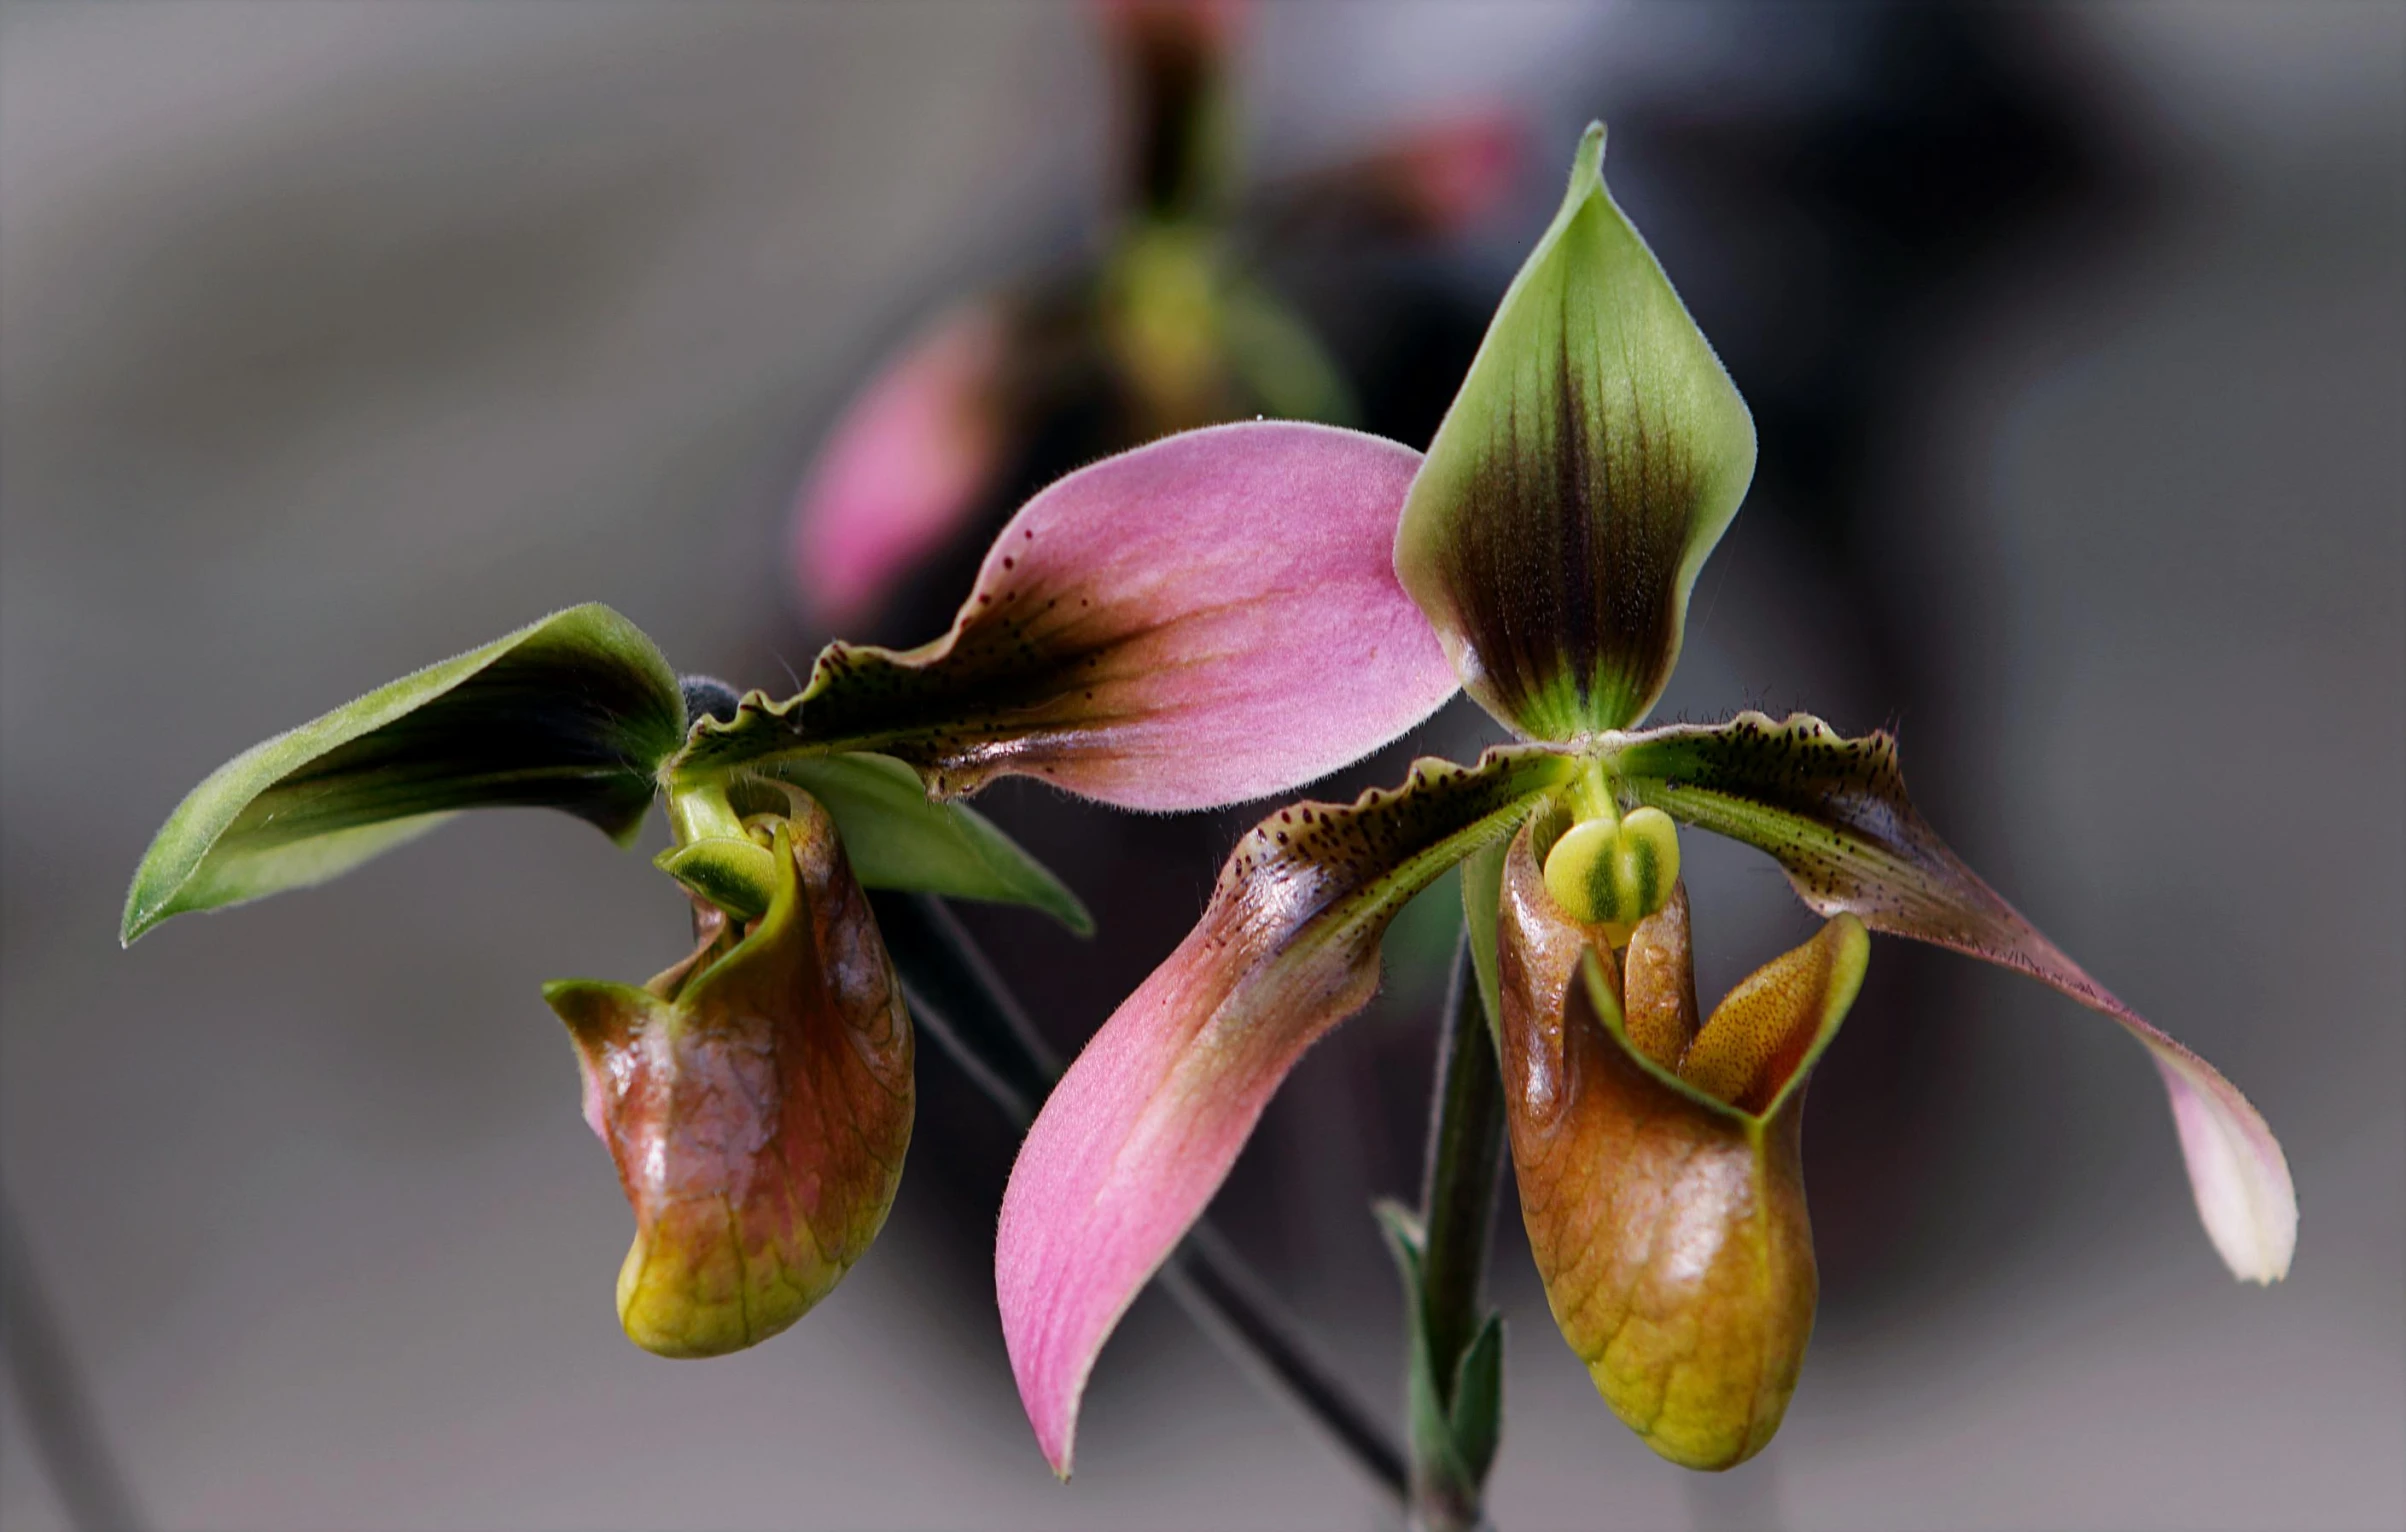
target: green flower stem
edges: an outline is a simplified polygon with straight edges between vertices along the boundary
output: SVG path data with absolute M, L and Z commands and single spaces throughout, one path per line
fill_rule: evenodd
M 1484 1289 L 1504 1146 L 1504 1119 L 1500 1070 L 1465 938 L 1456 955 L 1440 1043 L 1421 1210 L 1424 1239 L 1421 1260 L 1422 1315 L 1441 1406 L 1450 1411 L 1456 1402 L 1449 1396 L 1465 1356 L 1486 1320 Z M 1430 1459 L 1416 1438 L 1411 1488 L 1413 1525 L 1441 1532 L 1482 1526 L 1482 1482 L 1459 1483 L 1459 1474 Z
M 1391 1430 L 1352 1391 L 1256 1274 L 1207 1224 L 1198 1224 L 1161 1272 L 1159 1281 L 1191 1318 L 1264 1387 L 1320 1429 L 1361 1472 L 1402 1505 L 1407 1493 L 1406 1456 Z M 1009 1118 L 1023 1127 L 1031 1121 L 1060 1072 L 1060 1065 L 958 918 L 934 896 L 872 891 L 871 902 L 921 1034 L 935 1042 Z

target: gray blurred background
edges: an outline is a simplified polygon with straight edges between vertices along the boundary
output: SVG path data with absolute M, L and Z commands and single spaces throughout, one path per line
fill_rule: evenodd
M 942 296 L 1081 249 L 1108 175 L 1109 90 L 1087 7 L 1067 5 L 9 4 L 0 43 L 0 1167 L 135 1495 L 171 1528 L 1379 1527 L 1372 1495 L 1156 1297 L 1142 1301 L 1098 1368 L 1073 1486 L 1052 1482 L 1016 1408 L 984 1265 L 1011 1134 L 929 1053 L 920 1139 L 888 1234 L 840 1291 L 794 1332 L 734 1360 L 668 1364 L 624 1343 L 609 1298 L 629 1219 L 536 986 L 564 974 L 640 979 L 683 946 L 679 897 L 642 864 L 566 818 L 477 818 L 327 888 L 114 943 L 123 883 L 157 821 L 223 757 L 377 683 L 576 600 L 617 605 L 685 667 L 773 686 L 812 653 L 783 550 L 785 503 L 817 437 L 881 350 Z M 1475 329 L 1552 205 L 1579 124 L 1612 121 L 1611 175 L 1758 411 L 1764 473 L 1704 582 L 1672 713 L 1805 705 L 1850 729 L 1899 724 L 1918 800 L 1973 862 L 2106 982 L 2230 1073 L 2284 1137 L 2304 1211 L 2295 1275 L 2269 1292 L 2232 1284 L 2197 1228 L 2153 1071 L 2116 1030 L 2027 981 L 1882 943 L 1862 1003 L 1817 1078 L 1807 1151 L 1823 1261 L 1823 1319 L 1785 1433 L 1756 1463 L 1707 1481 L 1658 1463 L 1611 1418 L 1553 1332 L 1513 1227 L 1496 1255 L 1512 1346 L 1494 1514 L 1505 1528 L 2388 1527 L 2406 1524 L 2406 513 L 2406 9 L 2238 3 L 2012 8 L 1264 5 L 1249 25 L 1239 83 L 1250 160 L 1274 173 L 1464 99 L 1511 102 L 1531 125 L 1531 162 L 1504 212 L 1402 272 L 1347 360 L 1441 406 L 1460 359 L 1396 361 L 1375 339 Z M 1432 904 L 1395 938 L 1387 998 L 1306 1060 L 1222 1199 L 1218 1215 L 1374 1398 L 1396 1396 L 1398 1308 L 1364 1201 L 1412 1191 L 1447 913 Z M 1176 941 L 1243 816 L 1169 827 L 1006 790 L 989 801 L 1106 916 L 1092 947 L 1014 913 L 978 921 L 1070 1045 Z M 1688 839 L 1709 992 L 1807 928 L 1766 862 Z M 13 1395 L 0 1418 L 0 1523 L 30 1532 L 62 1523 Z M 1466 752 L 1479 725 L 1457 710 L 1416 744 Z

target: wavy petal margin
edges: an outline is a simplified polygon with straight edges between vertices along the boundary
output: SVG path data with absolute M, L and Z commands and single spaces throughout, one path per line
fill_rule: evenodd
M 2283 1151 L 2261 1116 L 2240 1092 L 2207 1062 L 2146 1021 L 2098 983 L 1984 883 L 1938 838 L 1907 797 L 1893 739 L 1885 733 L 1845 740 L 1819 719 L 1797 713 L 1780 722 L 1750 711 L 1720 726 L 1682 725 L 1644 732 L 1607 745 L 1606 759 L 1629 798 L 1766 851 L 1781 863 L 1802 900 L 1822 915 L 1851 911 L 1873 930 L 1932 943 L 2027 973 L 2118 1022 L 2147 1049 L 2166 1083 L 2201 1221 L 2234 1276 L 2263 1284 L 2285 1277 L 2294 1254 L 2297 1224 L 2295 1191 Z
M 913 1040 L 908 1014 L 872 915 L 825 810 L 810 804 L 775 836 L 778 888 L 767 911 L 733 947 L 712 959 L 712 945 L 644 988 L 589 980 L 548 984 L 544 997 L 571 1030 L 584 1078 L 586 1118 L 611 1153 L 638 1226 L 618 1280 L 619 1315 L 631 1341 L 668 1357 L 712 1357 L 755 1344 L 786 1328 L 834 1288 L 879 1232 L 898 1187 L 914 1113 Z
M 752 693 L 729 722 L 703 721 L 670 771 L 684 779 L 800 755 L 859 749 L 897 757 L 920 771 L 935 796 L 962 795 L 1003 774 L 1024 774 L 1121 807 L 1161 811 L 1208 808 L 1289 790 L 1361 757 L 1431 714 L 1454 690 L 1453 672 L 1388 561 L 1396 519 L 1419 458 L 1406 447 L 1360 433 L 1294 422 L 1254 422 L 1183 433 L 1092 465 L 1041 491 L 1003 530 L 949 635 L 911 652 L 836 644 L 821 653 L 805 693 L 783 704 Z
M 1689 594 L 1702 564 L 1736 513 L 1754 470 L 1755 431 L 1743 400 L 1641 237 L 1608 194 L 1600 174 L 1605 130 L 1597 123 L 1582 140 L 1562 208 L 1508 290 L 1413 487 L 1394 550 L 1400 578 L 1428 614 L 1467 691 L 1500 720 L 1530 738 L 1561 740 L 1637 722 L 1666 685 L 1680 649 Z
M 120 933 L 127 944 L 172 915 L 229 905 L 328 880 L 436 825 L 452 811 L 481 807 L 549 806 L 585 819 L 623 842 L 638 829 L 655 793 L 655 769 L 681 744 L 686 718 L 678 679 L 642 631 L 606 606 L 584 605 L 559 612 L 475 650 L 408 675 L 243 753 L 206 777 L 176 808 L 149 846 L 128 891 Z
M 1473 848 L 1504 833 L 1538 790 L 1569 777 L 1575 764 L 1539 749 L 1492 749 L 1474 769 L 1422 760 L 1402 789 L 1370 792 L 1350 806 L 1298 803 L 1266 819 L 1238 844 L 1196 929 L 1099 1031 L 1054 1090 L 1021 1148 L 1001 1210 L 996 1259 L 997 1296 L 1015 1376 L 1041 1448 L 1058 1473 L 1068 1475 L 1080 1397 L 1097 1355 L 1119 1318 L 1212 1198 L 1279 1082 L 1311 1042 L 1366 1003 L 1375 989 L 1380 937 L 1396 910 Z

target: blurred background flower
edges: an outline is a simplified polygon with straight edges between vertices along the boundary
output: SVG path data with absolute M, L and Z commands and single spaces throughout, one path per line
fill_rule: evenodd
M 0 27 L 0 1160 L 134 1487 L 162 1526 L 1363 1526 L 1358 1486 L 1158 1300 L 1140 1301 L 1095 1380 L 1084 1472 L 1062 1491 L 1028 1444 L 992 1311 L 989 1236 L 1014 1133 L 940 1065 L 922 1070 L 921 1137 L 873 1268 L 772 1345 L 700 1368 L 647 1359 L 608 1333 L 625 1210 L 580 1121 L 568 1050 L 532 987 L 550 973 L 645 971 L 674 959 L 675 890 L 565 820 L 496 815 L 475 846 L 406 851 L 317 897 L 182 924 L 118 954 L 114 915 L 144 838 L 199 772 L 293 719 L 573 600 L 612 601 L 686 666 L 776 686 L 827 631 L 794 613 L 793 495 L 887 357 L 961 304 L 1107 266 L 1134 222 L 1123 38 L 1088 7 L 193 3 L 150 7 L 10 6 Z M 1613 124 L 1616 186 L 1756 412 L 1758 483 L 1701 586 L 1667 716 L 1807 702 L 1850 731 L 1901 722 L 1917 801 L 1960 851 L 2111 986 L 2223 1066 L 2284 1131 L 2310 1231 L 2305 1260 L 2269 1295 L 2229 1283 L 2196 1237 L 2142 1059 L 2034 986 L 1891 946 L 1815 1078 L 1809 1181 L 1826 1293 L 1810 1370 L 1778 1443 L 1732 1475 L 1690 1482 L 1606 1419 L 1507 1250 L 1511 1423 L 1491 1502 L 1502 1525 L 2383 1526 L 2406 1520 L 2406 1229 L 2395 1192 L 2406 1157 L 2406 707 L 2401 13 L 2379 6 L 1260 6 L 1238 16 L 1219 57 L 1233 264 L 1315 339 L 1364 427 L 1424 443 L 1502 286 L 1561 189 L 1550 163 L 1438 237 L 1336 238 L 1248 201 L 1483 103 L 1507 103 L 1530 143 L 1567 144 L 1591 115 Z M 1327 1335 L 1364 1390 L 1396 1390 L 1397 1297 L 1364 1196 L 1413 1186 L 1449 913 L 1442 892 L 1397 935 L 1386 996 L 1297 1070 L 1214 1216 Z M 1073 1045 L 1176 944 L 1245 815 L 1127 820 L 1010 787 L 980 802 L 1073 884 L 1104 924 L 1090 945 L 1009 911 L 974 918 L 1058 1044 Z M 1768 861 L 1693 842 L 1686 877 L 1715 913 L 1697 960 L 1708 993 L 1808 928 Z M 917 557 L 858 639 L 933 637 L 968 578 Z M 0 1523 L 59 1524 L 13 1399 L 0 1423 Z M 1473 753 L 1483 726 L 1457 706 L 1399 752 Z M 970 523 L 1049 470 L 1024 440 L 994 474 Z M 1094 457 L 1114 438 L 1073 411 L 1050 467 Z M 2233 825 L 2261 824 L 2250 877 L 2230 878 Z M 1392 755 L 1318 791 L 1395 780 Z
M 834 424 L 807 472 L 794 508 L 793 555 L 798 594 L 813 620 L 849 636 L 874 626 L 906 642 L 944 624 L 997 526 L 1026 495 L 1079 464 L 1174 431 L 1259 415 L 1360 425 L 1359 391 L 1324 347 L 1317 325 L 1294 311 L 1264 276 L 1301 265 L 1381 332 L 1421 329 L 1428 302 L 1376 283 L 1379 255 L 1458 232 L 1504 201 L 1523 151 L 1516 114 L 1497 106 L 1420 113 L 1370 147 L 1246 188 L 1237 172 L 1241 134 L 1233 78 L 1249 9 L 1239 0 L 1089 0 L 1115 88 L 1108 132 L 1114 188 L 1090 255 L 1052 262 L 1020 282 L 965 298 L 953 294 L 873 373 Z M 896 595 L 915 596 L 894 621 L 877 622 Z

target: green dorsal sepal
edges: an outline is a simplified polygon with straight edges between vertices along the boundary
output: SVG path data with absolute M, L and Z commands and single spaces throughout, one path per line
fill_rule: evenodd
M 1603 127 L 1582 139 L 1561 208 L 1503 297 L 1487 335 L 1412 484 L 1397 533 L 1396 572 L 1431 622 L 1468 694 L 1526 739 L 1566 742 L 1595 731 L 1628 729 L 1648 712 L 1674 670 L 1696 574 L 1736 513 L 1754 469 L 1756 437 L 1745 403 L 1644 241 L 1602 181 Z

